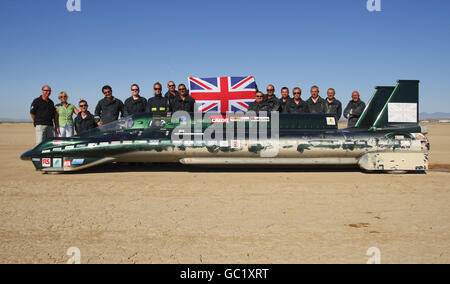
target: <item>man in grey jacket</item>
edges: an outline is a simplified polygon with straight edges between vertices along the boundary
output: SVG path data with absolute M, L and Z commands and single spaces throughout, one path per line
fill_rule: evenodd
M 99 101 L 95 110 L 95 117 L 96 121 L 99 126 L 116 120 L 120 117 L 123 117 L 124 113 L 124 105 L 122 101 L 113 97 L 112 93 L 112 89 L 109 85 L 102 87 L 102 91 L 105 97 Z
M 344 111 L 344 117 L 348 119 L 348 128 L 353 128 L 364 111 L 366 106 L 364 102 L 360 100 L 360 95 L 358 91 L 354 91 L 352 94 L 352 99 L 349 103 Z

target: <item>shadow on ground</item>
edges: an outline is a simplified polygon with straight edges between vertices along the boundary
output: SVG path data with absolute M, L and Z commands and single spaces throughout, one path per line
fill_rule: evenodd
M 128 172 L 132 173 L 165 172 L 183 172 L 206 173 L 307 173 L 346 172 L 360 172 L 368 174 L 384 174 L 381 172 L 362 172 L 361 169 L 356 166 L 316 166 L 312 167 L 302 166 L 250 166 L 231 166 L 227 167 L 221 166 L 197 166 L 177 164 L 161 164 L 139 163 L 109 163 L 77 172 L 63 173 L 66 174 L 87 174 L 110 173 L 121 173 Z M 425 172 L 421 172 L 418 174 L 426 174 Z

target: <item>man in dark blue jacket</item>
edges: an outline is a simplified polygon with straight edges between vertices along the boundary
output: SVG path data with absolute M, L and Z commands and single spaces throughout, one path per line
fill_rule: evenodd
M 160 114 L 165 113 L 169 111 L 168 109 L 169 107 L 168 102 L 166 98 L 162 96 L 162 85 L 158 82 L 154 84 L 154 97 L 150 98 L 149 99 L 147 105 L 147 111 L 156 114 Z

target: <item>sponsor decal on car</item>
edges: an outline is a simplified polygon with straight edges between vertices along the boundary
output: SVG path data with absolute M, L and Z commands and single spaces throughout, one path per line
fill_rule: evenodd
M 66 145 L 65 150 L 71 150 L 75 148 L 76 147 L 72 145 L 71 146 L 67 146 Z
M 84 164 L 85 159 L 84 161 L 84 159 L 73 159 L 72 161 L 72 165 L 80 165 Z
M 43 149 L 42 154 L 49 153 L 52 151 L 50 150 L 44 150 Z
M 230 117 L 226 115 L 212 115 L 211 118 L 211 123 L 229 123 L 230 121 Z
M 233 117 L 230 117 L 230 121 L 233 122 L 245 122 L 250 120 L 250 117 L 238 117 L 240 116 L 235 117 L 231 116 Z
M 231 143 L 231 148 L 234 149 L 240 149 L 241 147 L 241 141 L 239 140 L 232 140 Z
M 268 117 L 252 117 L 251 120 L 253 122 L 269 122 L 270 120 L 270 118 Z
M 151 140 L 150 139 L 149 144 L 155 146 L 159 145 L 159 141 L 157 140 Z
M 43 158 L 42 161 L 42 167 L 46 167 L 47 168 L 51 167 L 51 159 L 49 158 Z
M 64 168 L 71 168 L 72 163 L 71 160 L 65 160 L 64 163 Z
M 32 158 L 32 162 L 41 162 L 41 159 L 39 158 Z
M 55 148 L 51 151 L 56 152 L 62 151 L 62 148 Z
M 133 144 L 133 141 L 123 141 L 122 144 L 126 145 L 130 145 Z
M 335 117 L 327 117 L 327 125 L 331 126 L 335 126 L 336 125 L 336 121 Z
M 55 141 L 53 141 L 53 145 L 58 146 L 56 145 L 61 145 L 65 142 L 57 140 Z
M 98 144 L 96 143 L 90 143 L 86 146 L 89 148 L 92 148 L 97 147 Z
M 53 167 L 56 168 L 62 168 L 62 159 L 60 158 L 56 158 L 54 159 L 53 160 Z

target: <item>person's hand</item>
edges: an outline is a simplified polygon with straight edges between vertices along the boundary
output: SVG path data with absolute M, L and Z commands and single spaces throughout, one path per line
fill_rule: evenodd
M 59 128 L 57 126 L 56 130 L 55 130 L 57 135 L 61 135 L 59 134 L 61 133 Z
M 100 120 L 97 124 L 98 126 L 102 126 L 103 124 Z

